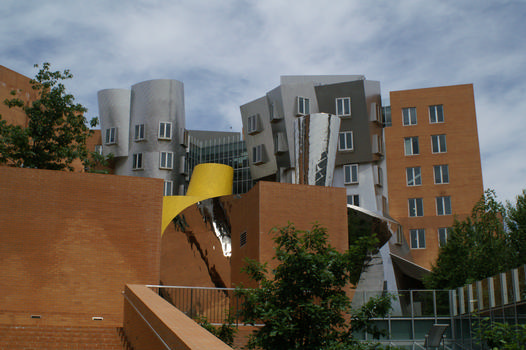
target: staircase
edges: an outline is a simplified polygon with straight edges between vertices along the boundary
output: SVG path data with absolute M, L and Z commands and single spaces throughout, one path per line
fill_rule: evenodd
M 45 349 L 50 350 L 66 349 L 89 350 L 93 349 L 104 350 L 133 350 L 127 341 L 121 328 L 107 327 L 80 327 L 58 326 L 39 326 L 17 325 L 0 325 L 0 349 L 13 350 Z

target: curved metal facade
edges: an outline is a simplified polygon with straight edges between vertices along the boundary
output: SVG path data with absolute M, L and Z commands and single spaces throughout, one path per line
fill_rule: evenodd
M 116 157 L 123 157 L 128 156 L 129 145 L 130 91 L 129 89 L 106 89 L 98 92 L 98 98 L 99 114 L 101 122 L 101 130 L 103 146 L 103 155 L 113 154 Z M 115 128 L 116 132 L 114 135 L 115 142 L 106 142 L 106 134 L 110 128 Z

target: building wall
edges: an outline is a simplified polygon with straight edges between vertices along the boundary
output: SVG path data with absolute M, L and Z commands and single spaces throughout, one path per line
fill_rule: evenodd
M 0 267 L 0 323 L 20 324 L 35 322 L 44 324 L 109 325 L 122 325 L 122 291 L 126 283 L 157 284 L 159 280 L 162 198 L 163 181 L 159 180 L 94 174 L 0 167 Z M 103 321 L 92 321 L 92 317 L 104 317 Z M 31 319 L 31 315 L 41 315 L 39 320 Z
M 463 220 L 471 211 L 473 206 L 483 193 L 481 165 L 473 90 L 473 85 L 462 85 L 390 92 L 392 126 L 385 129 L 387 170 L 387 177 L 389 192 L 389 205 L 390 215 L 402 224 L 406 240 L 411 244 L 409 229 L 425 229 L 426 241 L 425 249 L 413 249 L 411 253 L 416 264 L 429 268 L 438 255 L 438 228 L 452 226 L 455 216 Z M 424 217 L 408 217 L 408 198 L 423 198 Z M 452 215 L 438 216 L 435 198 L 439 196 L 451 196 Z M 449 184 L 434 184 L 433 165 L 447 165 L 449 169 Z M 419 136 L 420 155 L 405 156 L 404 151 L 404 138 Z M 407 186 L 406 170 L 407 167 L 421 167 L 422 186 Z M 431 136 L 446 134 L 447 153 L 432 153 Z M 417 125 L 403 126 L 402 108 L 416 107 Z M 431 124 L 429 114 L 429 106 L 443 105 L 444 122 Z
M 23 126 L 27 126 L 27 118 L 24 112 L 19 108 L 10 108 L 4 104 L 4 100 L 17 97 L 28 103 L 37 99 L 37 95 L 36 91 L 32 89 L 29 78 L 25 76 L 0 65 L 0 114 L 3 120 L 6 120 L 8 124 L 14 124 Z M 13 91 L 19 91 L 18 95 L 14 96 L 10 93 Z

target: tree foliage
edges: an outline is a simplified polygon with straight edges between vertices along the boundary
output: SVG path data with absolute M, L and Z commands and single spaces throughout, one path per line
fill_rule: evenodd
M 244 301 L 241 315 L 245 323 L 250 324 L 263 323 L 264 325 L 249 339 L 249 348 L 274 349 L 357 349 L 363 346 L 355 338 L 352 332 L 366 329 L 374 335 L 378 336 L 382 333 L 373 326 L 369 319 L 386 315 L 390 309 L 390 296 L 381 296 L 364 305 L 362 309 L 351 314 L 350 300 L 344 289 L 349 285 L 356 253 L 351 250 L 341 253 L 327 243 L 327 230 L 316 223 L 310 231 L 297 231 L 292 223 L 279 229 L 274 239 L 276 246 L 275 258 L 279 264 L 269 275 L 267 265 L 249 259 L 244 270 L 252 280 L 260 284 L 258 289 L 237 289 L 237 294 L 243 297 Z M 349 320 L 353 325 L 352 331 Z
M 526 324 L 510 324 L 497 322 L 493 322 L 488 318 L 484 318 L 479 323 L 476 331 L 481 342 L 481 345 L 484 344 L 490 349 L 505 350 L 503 349 L 516 350 L 524 349 L 526 342 Z
M 51 72 L 49 63 L 44 63 L 34 79 L 29 80 L 33 88 L 39 94 L 36 100 L 28 104 L 18 97 L 16 91 L 12 92 L 13 98 L 4 100 L 4 103 L 11 108 L 21 108 L 28 118 L 28 127 L 7 124 L 0 116 L 0 164 L 7 164 L 11 166 L 45 169 L 62 170 L 74 170 L 72 164 L 74 160 L 79 159 L 87 166 L 90 154 L 86 148 L 86 142 L 91 132 L 87 125 L 87 121 L 83 114 L 88 110 L 80 104 L 76 103 L 73 95 L 66 92 L 66 88 L 62 81 L 67 80 L 73 77 L 69 70 Z M 95 118 L 90 121 L 90 127 L 95 127 L 99 121 Z
M 432 269 L 432 273 L 425 280 L 426 287 L 434 289 L 451 289 L 483 279 L 518 266 L 526 253 L 525 244 L 524 224 L 526 208 L 524 195 L 520 196 L 516 206 L 508 205 L 508 211 L 496 198 L 494 190 L 487 190 L 474 207 L 470 216 L 463 221 L 456 220 L 449 234 L 448 241 L 440 250 L 438 258 Z M 503 222 L 507 222 L 511 229 L 507 231 Z M 509 217 L 505 216 L 509 213 Z

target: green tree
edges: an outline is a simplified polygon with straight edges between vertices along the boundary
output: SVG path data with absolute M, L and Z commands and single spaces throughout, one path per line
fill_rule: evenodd
M 10 125 L 0 118 L 0 164 L 7 164 L 11 166 L 58 170 L 74 170 L 72 164 L 74 160 L 79 159 L 87 166 L 90 154 L 86 148 L 86 140 L 91 134 L 84 113 L 88 110 L 80 104 L 75 103 L 74 96 L 66 92 L 66 88 L 62 82 L 73 77 L 69 70 L 51 72 L 49 63 L 44 63 L 34 79 L 30 81 L 33 89 L 37 91 L 38 95 L 37 99 L 30 104 L 25 104 L 23 100 L 17 97 L 17 91 L 12 92 L 13 98 L 3 102 L 11 108 L 21 108 L 28 117 L 28 127 Z M 90 127 L 95 127 L 98 123 L 97 117 L 90 121 Z
M 249 338 L 249 348 L 271 349 L 275 350 L 286 349 L 357 349 L 365 347 L 353 335 L 353 331 L 366 330 L 377 337 L 382 333 L 368 320 L 372 317 L 381 317 L 389 313 L 391 296 L 381 296 L 365 304 L 362 309 L 351 313 L 350 300 L 345 290 L 351 279 L 354 258 L 352 250 L 341 253 L 327 243 L 327 230 L 315 224 L 311 230 L 303 231 L 296 230 L 293 223 L 279 229 L 275 237 L 277 266 L 269 275 L 267 265 L 249 259 L 244 270 L 252 280 L 259 284 L 259 288 L 253 289 L 238 288 L 236 293 L 244 299 L 241 315 L 245 323 L 250 324 L 261 323 L 265 324 Z M 352 331 L 349 324 L 353 324 Z
M 515 249 L 510 243 L 509 235 L 504 226 L 503 221 L 507 212 L 502 204 L 497 201 L 495 192 L 488 189 L 474 207 L 470 216 L 463 221 L 456 220 L 449 234 L 448 241 L 440 250 L 439 255 L 430 275 L 425 280 L 426 287 L 433 289 L 451 289 L 483 279 L 517 266 L 517 253 Z
M 521 194 L 517 196 L 515 206 L 510 202 L 507 203 L 506 208 L 507 215 L 505 220 L 509 231 L 509 243 L 514 253 L 514 258 L 517 266 L 521 264 L 526 264 L 526 190 L 523 190 Z

